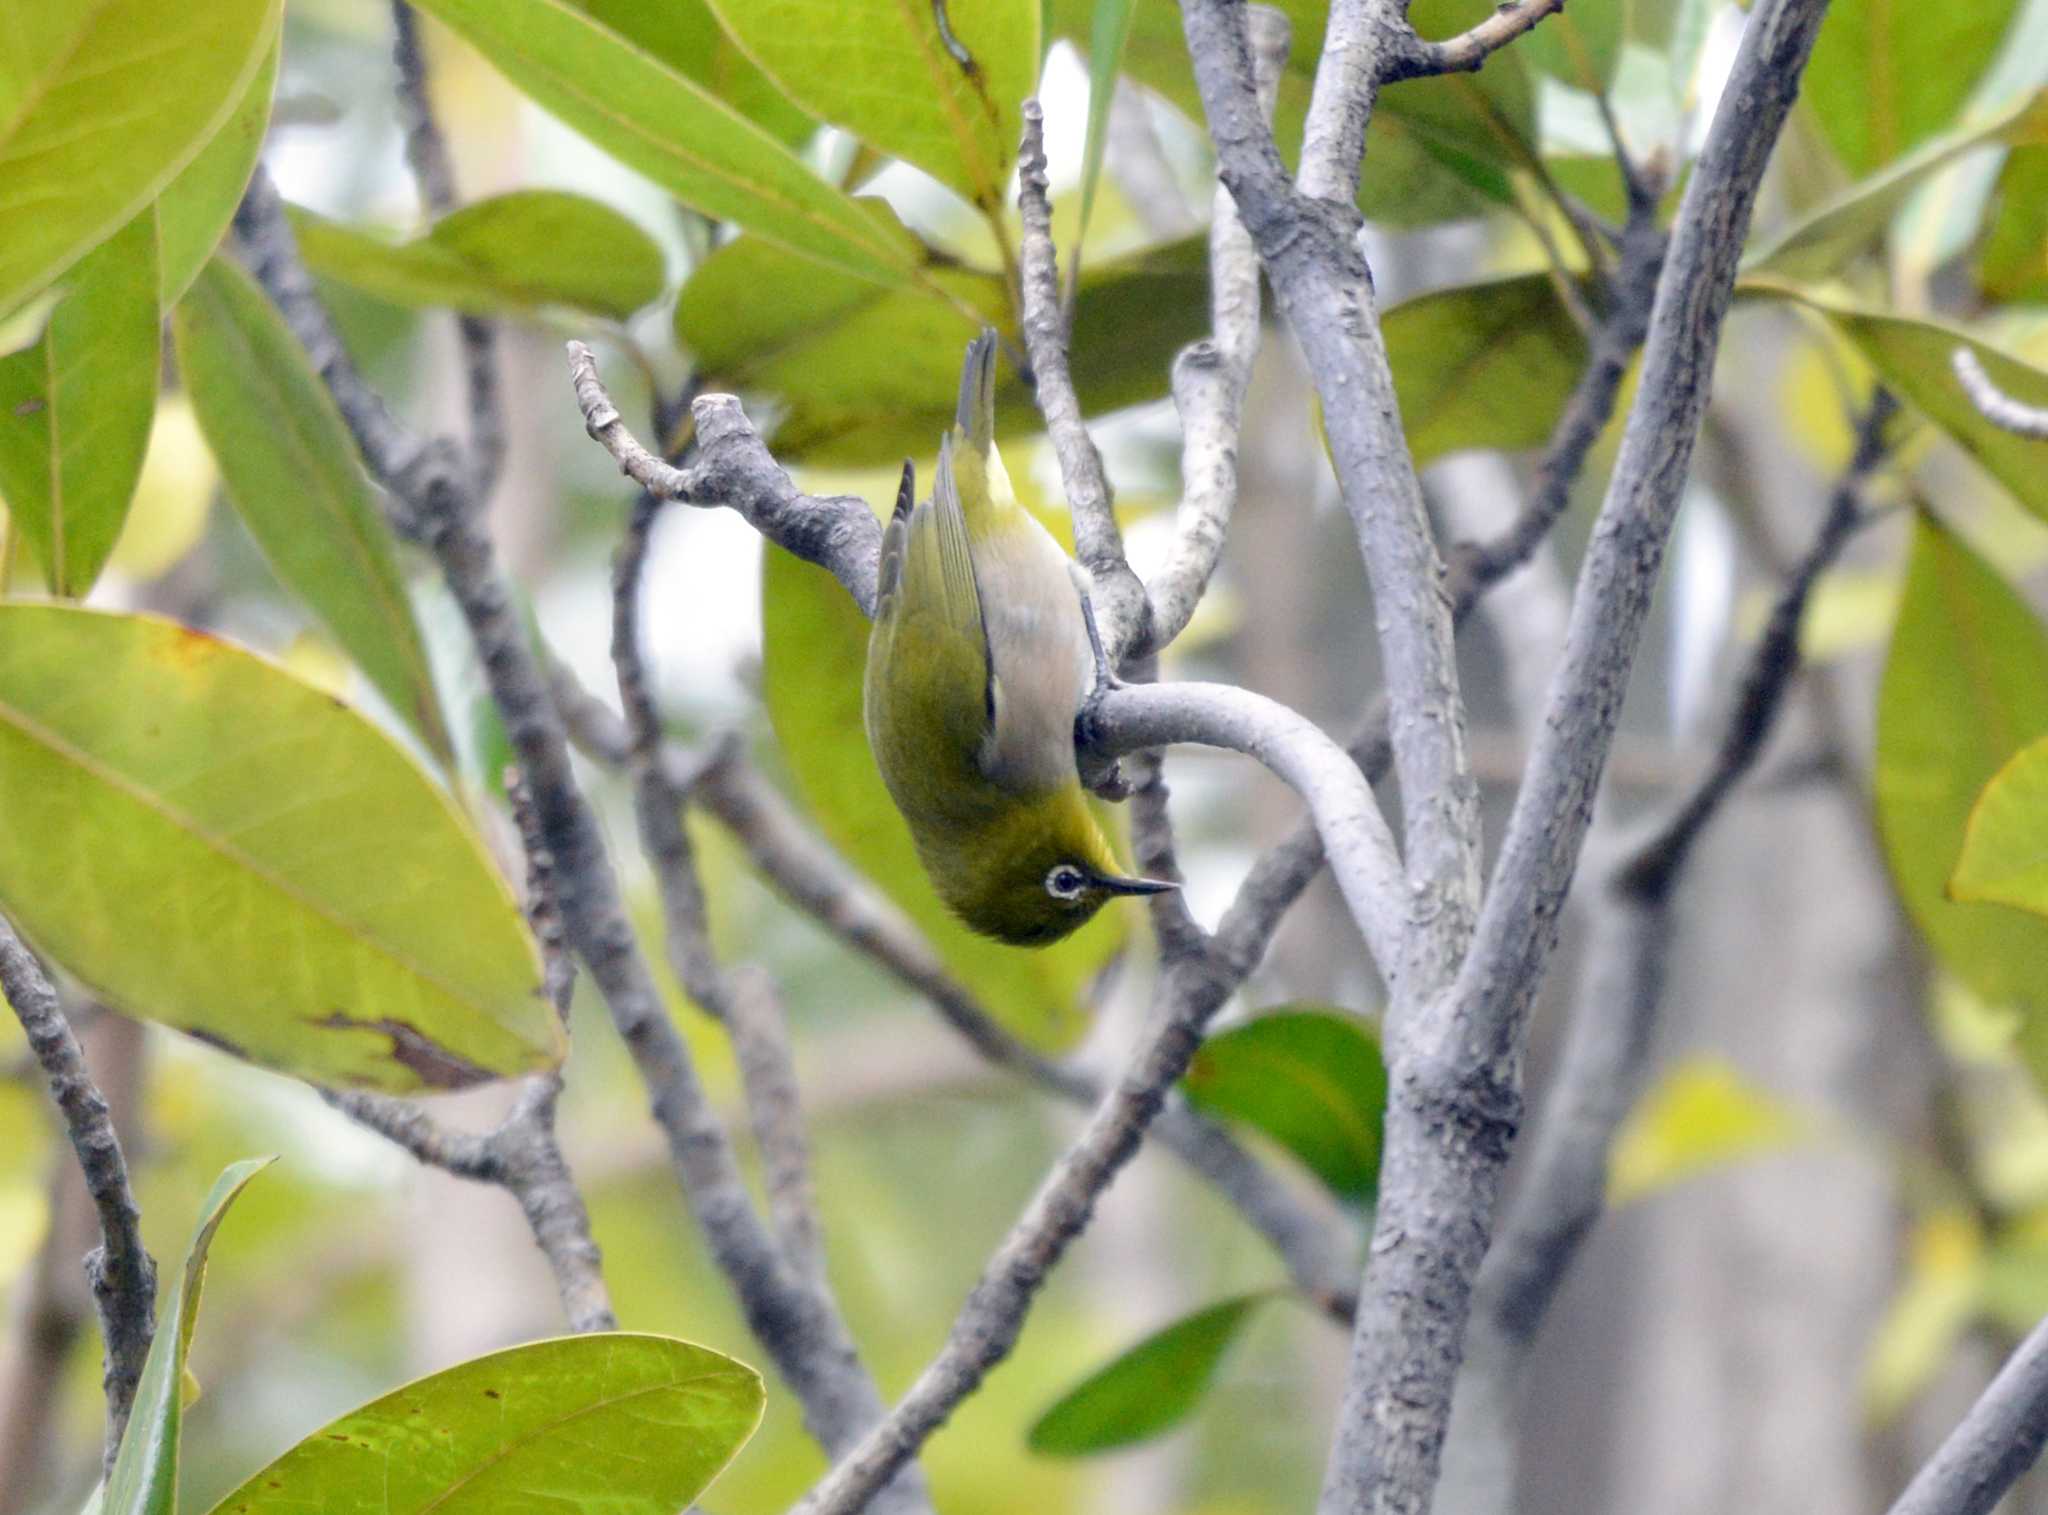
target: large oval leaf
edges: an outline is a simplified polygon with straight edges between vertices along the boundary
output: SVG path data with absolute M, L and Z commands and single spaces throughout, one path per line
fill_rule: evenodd
M 184 294 L 221 241 L 254 171 L 268 130 L 282 38 L 281 29 L 262 54 L 262 62 L 232 114 L 202 150 L 161 193 L 157 205 L 163 309 L 170 310 Z
M 791 99 L 874 147 L 922 168 L 989 214 L 1003 209 L 1010 165 L 1020 143 L 1021 102 L 1036 84 L 1040 56 L 1040 0 L 956 0 L 945 6 L 901 0 L 709 0 L 727 29 Z
M 1418 467 L 1465 448 L 1521 448 L 1542 445 L 1548 438 L 1585 364 L 1586 344 L 1547 274 L 1525 274 L 1431 292 L 1388 309 L 1383 327 L 1408 441 Z
M 1921 0 L 1838 0 L 1831 5 L 1800 84 L 1813 121 L 1856 177 L 1862 177 L 1950 125 L 1997 50 L 2018 7 L 2017 0 L 1975 0 L 1959 5 L 1928 4 Z
M 1072 1046 L 1089 1026 L 1082 992 L 1123 941 L 1128 917 L 1113 905 L 1072 936 L 1050 947 L 1025 952 L 972 934 L 949 913 L 928 881 L 906 826 L 884 787 L 863 734 L 862 689 L 869 625 L 845 591 L 823 570 L 769 546 L 763 567 L 763 694 L 779 745 L 810 815 L 835 846 L 922 927 L 948 967 L 1009 1031 L 1041 1050 L 1056 1052 Z
M 551 1067 L 561 1055 L 561 1029 L 541 993 L 538 955 L 509 892 L 455 806 L 386 735 L 331 697 L 244 650 L 168 621 L 54 605 L 0 604 L 0 901 L 27 936 L 118 1009 L 192 1032 L 264 1065 L 317 1080 L 403 1091 L 458 1085 Z
M 630 1333 L 596 1333 L 520 1345 L 475 1359 L 408 1385 L 339 1418 L 295 1446 L 216 1505 L 212 1515 L 302 1515 L 309 1510 L 355 1515 L 515 1515 L 544 1511 L 588 1511 L 611 1515 L 676 1515 L 713 1481 L 758 1426 L 766 1399 L 759 1374 L 732 1358 L 677 1339 Z
M 1199 1404 L 1226 1353 L 1254 1307 L 1272 1296 L 1254 1294 L 1228 1300 L 1182 1319 L 1149 1336 L 1095 1372 L 1060 1399 L 1033 1425 L 1028 1438 L 1032 1450 L 1048 1455 L 1070 1457 L 1109 1451 L 1154 1437 L 1183 1421 Z
M 214 0 L 198 5 L 167 5 L 158 0 L 0 0 L 0 171 L 0 316 L 43 289 L 88 250 L 140 214 L 237 108 L 268 51 L 281 0 Z
M 2048 922 L 2002 906 L 1951 900 L 1947 892 L 1973 807 L 1992 776 L 2024 746 L 2048 733 L 2048 633 L 2020 598 L 1962 543 L 1925 518 L 1916 527 L 1912 558 L 1880 692 L 1875 769 L 1877 815 L 1887 856 L 1903 902 L 1945 967 L 1984 999 L 2025 1013 L 2018 1046 L 2039 1079 L 2048 1076 Z
M 155 408 L 160 366 L 158 226 L 147 209 L 71 269 L 39 342 L 0 360 L 0 493 L 39 560 L 50 588 L 60 596 L 81 597 L 89 590 L 115 545 L 141 472 Z
M 594 21 L 563 0 L 422 0 L 422 6 L 474 44 L 521 90 L 600 146 L 701 212 L 731 220 L 805 257 L 889 286 L 916 278 L 923 258 L 921 247 L 885 210 L 856 201 L 824 181 L 777 139 L 654 54 Z
M 1951 894 L 1956 900 L 1996 902 L 2048 916 L 2048 738 L 2023 748 L 1997 772 L 1973 807 L 1959 860 L 1951 882 Z
M 801 146 L 814 132 L 817 124 L 759 70 L 725 31 L 705 0 L 667 0 L 652 6 L 645 0 L 572 0 L 579 10 L 720 98 L 782 142 L 793 147 Z
M 178 1280 L 167 1296 L 116 1459 L 97 1506 L 101 1515 L 175 1515 L 184 1400 L 185 1367 L 204 1282 L 208 1251 L 228 1207 L 253 1178 L 274 1159 L 264 1158 L 233 1163 L 219 1176 L 204 1202 Z
M 1209 1038 L 1197 1052 L 1180 1086 L 1190 1104 L 1206 1113 L 1253 1127 L 1286 1147 L 1342 1198 L 1368 1201 L 1376 1190 L 1388 1084 L 1376 1034 L 1357 1017 L 1325 1010 L 1297 1009 L 1272 1012 Z
M 339 411 L 274 306 L 238 265 L 215 258 L 179 305 L 173 323 L 182 378 L 239 514 L 281 579 L 311 606 L 376 687 L 435 753 L 445 759 L 452 751 L 424 646 L 376 499 Z
M 666 275 L 661 248 L 632 220 L 600 202 L 568 192 L 529 189 L 472 202 L 437 221 L 425 235 L 395 245 L 298 209 L 291 213 L 303 257 L 314 270 L 398 304 L 452 308 L 479 314 L 526 313 L 551 305 L 622 320 L 660 296 Z

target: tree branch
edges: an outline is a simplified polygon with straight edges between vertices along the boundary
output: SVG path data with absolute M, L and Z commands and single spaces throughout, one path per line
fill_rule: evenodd
M 98 1218 L 102 1241 L 83 1261 L 102 1329 L 104 1348 L 103 1384 L 107 1403 L 105 1466 L 112 1467 L 154 1333 L 156 1268 L 141 1239 L 139 1218 L 122 1149 L 107 1102 L 92 1077 L 51 982 L 7 921 L 0 917 L 0 991 L 21 1024 L 63 1121 Z
M 1994 424 L 2017 435 L 2034 440 L 2048 440 L 2048 407 L 2030 406 L 2003 392 L 1985 371 L 1971 348 L 1959 345 L 1952 355 L 1952 369 L 1973 405 Z
M 2007 1489 L 2036 1462 L 2048 1437 L 2048 1320 L 2031 1330 L 1988 1388 L 1890 1509 L 1890 1515 L 1989 1515 Z
M 1362 1295 L 1342 1409 L 1320 1508 L 1323 1515 L 1426 1510 L 1434 1487 L 1476 1271 L 1487 1245 L 1500 1179 L 1520 1116 L 1520 1065 L 1528 1008 L 1555 939 L 1555 922 L 1578 855 L 1688 464 L 1758 182 L 1792 100 L 1826 0 L 1769 0 L 1751 12 L 1712 130 L 1679 210 L 1651 321 L 1642 381 L 1581 577 L 1565 652 L 1471 946 L 1447 998 L 1397 1031 L 1375 1244 Z
M 1391 54 L 1382 74 L 1382 83 L 1441 74 L 1478 71 L 1489 56 L 1534 27 L 1538 22 L 1564 9 L 1564 0 L 1503 0 L 1489 16 L 1466 31 L 1444 41 L 1427 41 L 1410 32 L 1410 44 Z

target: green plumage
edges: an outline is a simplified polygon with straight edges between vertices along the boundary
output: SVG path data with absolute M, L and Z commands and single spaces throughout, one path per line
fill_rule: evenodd
M 1070 562 L 1048 532 L 1016 501 L 993 441 L 996 343 L 986 330 L 968 349 L 955 427 L 943 438 L 931 499 L 917 503 L 909 464 L 884 539 L 877 608 L 865 674 L 865 723 L 877 765 L 941 897 L 972 929 L 1022 946 L 1048 943 L 1078 928 L 1111 897 L 1168 887 L 1121 876 L 1079 784 L 1072 743 L 1073 721 L 1087 687 L 1086 632 Z

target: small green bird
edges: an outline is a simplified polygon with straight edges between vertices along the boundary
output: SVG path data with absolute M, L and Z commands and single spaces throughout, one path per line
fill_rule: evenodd
M 940 897 L 974 931 L 1017 945 L 1045 945 L 1077 929 L 1114 896 L 1159 893 L 1175 884 L 1119 875 L 1113 852 L 1089 809 L 1077 770 L 1072 731 L 1093 667 L 1075 567 L 1045 528 L 1017 501 L 993 441 L 996 334 L 986 329 L 967 349 L 955 427 L 942 439 L 932 498 L 914 505 L 914 472 L 908 463 L 882 547 L 878 600 L 865 671 L 865 725 L 877 764 Z

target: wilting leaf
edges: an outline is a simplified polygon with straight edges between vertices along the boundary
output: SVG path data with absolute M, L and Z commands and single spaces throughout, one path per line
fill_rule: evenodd
M 2048 982 L 2040 971 L 2048 959 L 2048 921 L 2000 905 L 1961 902 L 1948 896 L 1948 882 L 1961 856 L 1973 807 L 1995 774 L 2024 747 L 2048 734 L 2048 633 L 2024 603 L 1993 571 L 1943 528 L 1924 517 L 1916 527 L 1912 558 L 1879 697 L 1874 781 L 1878 822 L 1892 874 L 1906 908 L 1946 968 L 1991 1004 L 2023 1013 L 2018 1047 L 2037 1078 L 2048 1077 Z
M 1187 1419 L 1206 1392 L 1223 1357 L 1253 1309 L 1270 1295 L 1254 1294 L 1231 1299 L 1179 1320 L 1128 1349 L 1068 1392 L 1039 1419 L 1028 1434 L 1031 1449 L 1049 1455 L 1071 1457 L 1109 1451 L 1154 1437 Z
M 177 1282 L 167 1294 L 118 1454 L 97 1504 L 103 1515 L 175 1515 L 187 1356 L 202 1292 L 209 1249 L 228 1207 L 252 1179 L 273 1160 L 266 1158 L 233 1163 L 219 1176 L 205 1201 Z
M 193 1032 L 261 1064 L 320 1081 L 414 1091 L 552 1067 L 562 1054 L 559 1024 L 540 994 L 538 956 L 512 897 L 454 804 L 388 737 L 327 694 L 234 646 L 168 621 L 56 605 L 0 604 L 0 905 L 49 956 L 119 1010 Z
M 221 1501 L 212 1515 L 300 1515 L 309 1510 L 387 1515 L 486 1515 L 542 1509 L 599 1512 L 603 1515 L 671 1515 L 687 1507 L 719 1474 L 760 1423 L 765 1398 L 760 1376 L 744 1364 L 709 1349 L 666 1337 L 625 1333 L 594 1333 L 516 1346 L 466 1362 L 408 1385 L 346 1414 L 300 1442 Z
M 234 112 L 271 48 L 281 0 L 214 0 L 190 7 L 153 0 L 108 0 L 92 5 L 34 0 L 0 0 L 0 126 L 0 317 L 40 291 L 85 253 L 143 212 Z
M 666 273 L 662 251 L 633 221 L 598 201 L 561 191 L 529 190 L 471 202 L 441 219 L 424 235 L 396 245 L 298 209 L 291 213 L 302 253 L 313 270 L 398 304 L 451 308 L 481 314 L 521 314 L 552 305 L 621 320 L 660 297 Z
M 1647 1091 L 1619 1130 L 1610 1153 L 1607 1190 L 1608 1204 L 1617 1207 L 1736 1161 L 1786 1149 L 1812 1136 L 1813 1122 L 1744 1079 L 1736 1069 L 1718 1058 L 1697 1057 L 1675 1066 Z
M 434 753 L 445 759 L 452 750 L 421 637 L 376 499 L 336 406 L 274 306 L 237 265 L 216 258 L 177 309 L 174 324 L 181 375 L 239 514 L 282 580 L 310 605 L 367 676 Z
M 733 221 L 803 256 L 884 285 L 901 285 L 918 277 L 924 252 L 886 210 L 851 198 L 822 179 L 777 139 L 654 53 L 599 24 L 562 0 L 422 0 L 422 6 L 473 44 L 521 90 L 607 151 L 701 212 Z
M 121 532 L 147 449 L 159 380 L 160 336 L 156 223 L 146 210 L 71 269 L 39 342 L 0 360 L 0 493 L 35 553 L 52 591 L 64 597 L 82 597 L 90 590 Z
M 1021 130 L 1021 101 L 1035 88 L 1040 58 L 1040 0 L 978 0 L 946 6 L 890 0 L 709 0 L 728 31 L 793 101 L 879 150 L 922 168 L 987 212 L 1000 213 Z
M 1189 1103 L 1205 1113 L 1252 1126 L 1286 1147 L 1342 1198 L 1368 1200 L 1376 1189 L 1388 1084 L 1376 1034 L 1357 1017 L 1329 1010 L 1291 1009 L 1261 1015 L 1241 1026 L 1210 1036 L 1197 1053 L 1180 1085 Z

